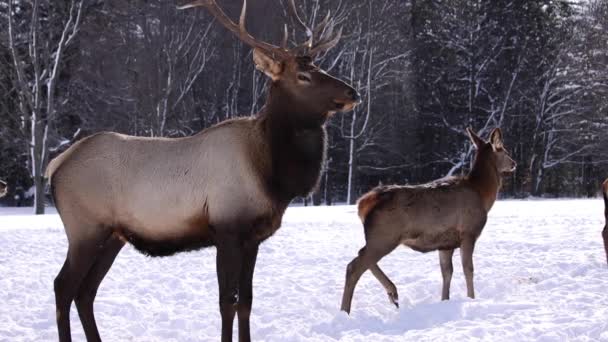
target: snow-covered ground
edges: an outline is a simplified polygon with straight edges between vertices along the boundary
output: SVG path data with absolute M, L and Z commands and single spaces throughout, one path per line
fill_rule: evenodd
M 421 254 L 401 247 L 381 261 L 382 267 L 399 288 L 400 310 L 390 305 L 382 287 L 369 272 L 364 274 L 355 292 L 351 316 L 339 311 L 346 265 L 363 245 L 362 228 L 352 206 L 308 208 L 290 208 L 285 215 L 282 229 L 261 247 L 254 279 L 254 305 L 252 317 L 252 339 L 260 341 L 608 341 L 608 269 L 601 242 L 600 232 L 603 226 L 603 203 L 598 200 L 497 201 L 477 246 L 474 257 L 477 300 L 467 299 L 458 251 L 454 256 L 455 271 L 452 286 L 452 301 L 440 302 L 441 279 L 437 253 Z M 125 247 L 100 288 L 95 307 L 98 325 L 104 341 L 217 341 L 220 333 L 214 248 L 167 258 L 150 258 L 140 255 L 131 247 Z M 0 341 L 56 341 L 53 279 L 63 262 L 67 246 L 62 226 L 57 215 L 31 216 L 28 209 L 0 208 Z M 71 316 L 74 341 L 84 341 L 84 336 L 74 307 Z

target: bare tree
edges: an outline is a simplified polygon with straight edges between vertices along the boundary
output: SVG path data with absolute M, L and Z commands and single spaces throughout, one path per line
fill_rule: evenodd
M 340 137 L 347 141 L 347 169 L 346 202 L 352 205 L 356 198 L 356 177 L 359 167 L 358 160 L 365 151 L 375 146 L 378 137 L 387 123 L 382 116 L 373 117 L 375 101 L 382 99 L 382 95 L 392 84 L 402 81 L 403 75 L 407 73 L 406 60 L 409 55 L 409 49 L 393 39 L 397 36 L 391 35 L 395 30 L 392 22 L 377 20 L 399 11 L 400 3 L 372 1 L 365 2 L 360 8 L 352 8 L 348 14 L 348 21 L 352 23 L 350 41 L 334 57 L 333 64 L 338 63 L 338 58 L 343 60 L 343 68 L 348 74 L 351 81 L 356 84 L 362 95 L 364 106 L 357 107 L 350 116 L 341 118 L 339 125 Z
M 56 4 L 47 3 L 41 4 L 39 0 L 34 0 L 30 3 L 18 2 L 14 5 L 13 0 L 8 0 L 8 33 L 9 47 L 16 77 L 19 101 L 19 108 L 22 134 L 26 137 L 30 154 L 29 167 L 35 186 L 34 209 L 36 214 L 44 214 L 44 170 L 48 161 L 48 147 L 49 122 L 54 119 L 57 112 L 57 86 L 64 62 L 66 50 L 74 40 L 78 32 L 82 14 L 82 0 L 71 0 L 66 8 Z
M 177 13 L 172 2 L 154 2 L 145 7 L 150 15 L 134 17 L 134 24 L 129 25 L 129 33 L 135 46 L 130 52 L 132 58 L 129 62 L 132 75 L 131 95 L 136 105 L 135 110 L 139 118 L 139 133 L 151 136 L 179 136 L 188 135 L 176 124 L 179 113 L 186 112 L 182 106 L 183 102 L 188 100 L 192 89 L 215 52 L 215 48 L 212 42 L 212 21 L 201 19 L 200 15 Z M 168 124 L 173 119 L 173 125 Z

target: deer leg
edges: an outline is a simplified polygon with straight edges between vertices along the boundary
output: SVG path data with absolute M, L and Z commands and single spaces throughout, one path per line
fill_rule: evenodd
M 450 286 L 453 273 L 453 267 L 452 260 L 454 249 L 448 250 L 439 250 L 440 266 L 443 280 L 442 295 L 442 300 L 449 300 L 450 296 Z
M 350 313 L 352 298 L 357 283 L 363 273 L 373 265 L 374 265 L 383 257 L 392 251 L 397 245 L 397 243 L 385 244 L 386 245 L 378 244 L 370 244 L 368 240 L 368 244 L 359 251 L 359 255 L 350 262 L 347 267 L 345 283 L 341 306 L 341 310 Z
M 607 261 L 608 264 L 608 222 L 602 232 L 602 234 L 604 245 Z
M 216 262 L 219 291 L 219 303 L 222 322 L 222 333 L 221 342 L 232 342 L 232 334 L 234 317 L 236 312 L 236 308 L 238 295 L 238 287 L 242 261 L 242 256 L 241 247 L 237 238 L 233 236 L 228 237 L 224 236 L 217 240 L 217 253 Z
M 100 284 L 109 270 L 118 254 L 126 242 L 113 234 L 106 242 L 101 253 L 87 274 L 82 283 L 75 298 L 76 306 L 80 317 L 87 341 L 101 341 L 94 315 L 93 304 Z
M 474 291 L 473 275 L 474 271 L 473 260 L 473 254 L 475 241 L 471 238 L 467 238 L 462 241 L 460 248 L 461 250 L 461 257 L 463 270 L 465 277 L 467 289 L 467 296 L 471 298 L 475 298 Z
M 103 244 L 108 235 L 104 236 L 91 237 L 88 241 L 77 241 L 70 243 L 66 259 L 63 266 L 54 281 L 54 287 L 56 303 L 56 315 L 59 337 L 59 341 L 64 342 L 71 341 L 70 322 L 70 310 L 72 302 L 77 294 L 79 287 L 89 270 L 96 260 L 100 252 L 99 245 Z
M 389 299 L 389 301 L 393 304 L 398 308 L 399 308 L 398 296 L 398 292 L 396 287 L 392 281 L 386 275 L 380 268 L 377 263 L 370 267 L 370 270 L 374 276 L 378 279 L 387 292 Z
M 239 342 L 248 342 L 251 340 L 250 333 L 250 316 L 252 305 L 253 294 L 252 287 L 252 281 L 258 250 L 258 243 L 253 243 L 250 245 L 245 245 L 243 249 L 243 258 L 239 282 L 239 286 L 237 310 L 239 331 Z

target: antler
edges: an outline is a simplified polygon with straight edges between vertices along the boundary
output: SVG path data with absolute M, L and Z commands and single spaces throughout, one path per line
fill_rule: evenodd
M 313 29 L 307 26 L 298 14 L 294 0 L 289 0 L 290 11 L 296 22 L 305 29 L 308 40 L 294 49 L 298 51 L 304 50 L 305 53 L 312 56 L 328 50 L 335 46 L 340 40 L 342 33 L 341 29 L 333 36 L 334 26 L 334 22 L 332 19 L 329 11 L 323 20 Z M 319 35 L 318 42 L 313 44 L 314 40 Z
M 245 24 L 247 1 L 244 0 L 238 25 L 232 21 L 218 5 L 215 0 L 196 0 L 177 7 L 179 10 L 196 7 L 206 7 L 217 20 L 226 28 L 234 34 L 243 42 L 254 48 L 260 49 L 271 55 L 282 57 L 284 58 L 289 56 L 289 51 L 283 48 L 258 40 L 248 33 L 246 29 Z
M 260 49 L 273 56 L 284 58 L 301 53 L 312 56 L 330 49 L 335 46 L 341 37 L 341 28 L 334 36 L 334 23 L 328 12 L 325 18 L 313 29 L 309 28 L 300 17 L 297 12 L 294 0 L 289 0 L 291 14 L 294 16 L 296 22 L 305 29 L 307 37 L 305 42 L 292 49 L 287 49 L 287 42 L 288 34 L 287 27 L 285 27 L 284 36 L 281 47 L 258 40 L 248 33 L 245 26 L 245 22 L 247 2 L 244 0 L 238 25 L 229 18 L 225 13 L 217 4 L 215 0 L 194 0 L 178 7 L 178 9 L 184 9 L 196 7 L 206 7 L 220 23 L 238 37 L 242 41 L 252 47 Z M 315 36 L 320 36 L 317 42 L 313 46 L 313 40 Z

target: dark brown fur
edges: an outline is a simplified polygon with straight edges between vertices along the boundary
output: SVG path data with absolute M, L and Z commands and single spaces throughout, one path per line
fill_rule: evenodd
M 207 205 L 204 205 L 203 211 L 198 215 L 189 220 L 188 234 L 184 234 L 171 239 L 156 240 L 147 238 L 144 236 L 140 236 L 132 231 L 126 226 L 118 226 L 113 230 L 114 234 L 121 238 L 123 241 L 131 243 L 136 249 L 145 255 L 153 257 L 159 257 L 170 256 L 180 252 L 185 252 L 198 250 L 205 247 L 214 246 L 213 235 L 214 228 L 210 225 Z
M 368 268 L 385 288 L 391 302 L 398 306 L 398 296 L 396 287 L 378 266 L 377 262 L 400 244 L 407 246 L 416 251 L 425 253 L 439 250 L 441 268 L 444 281 L 441 299 L 449 299 L 449 288 L 452 272 L 452 254 L 454 249 L 460 247 L 467 284 L 467 295 L 474 298 L 472 256 L 475 243 L 486 223 L 487 215 L 495 200 L 501 184 L 501 172 L 509 172 L 514 170 L 515 164 L 503 148 L 500 130 L 496 129 L 491 133 L 491 144 L 485 141 L 469 130 L 471 138 L 477 148 L 473 167 L 467 177 L 446 177 L 426 184 L 410 186 L 382 186 L 374 189 L 363 196 L 358 202 L 358 212 L 364 226 L 366 246 L 361 249 L 358 256 L 347 266 L 345 285 L 341 309 L 349 313 L 355 286 L 360 277 Z
M 293 107 L 278 85 L 273 85 L 260 121 L 264 128 L 265 133 L 272 152 L 272 158 L 270 172 L 266 177 L 270 191 L 276 199 L 287 204 L 293 197 L 306 195 L 317 185 L 322 165 L 327 150 L 325 122 L 328 116 L 306 114 L 307 108 L 299 108 L 300 114 Z

